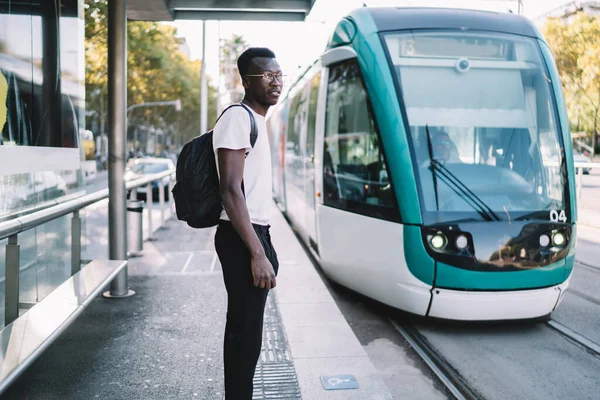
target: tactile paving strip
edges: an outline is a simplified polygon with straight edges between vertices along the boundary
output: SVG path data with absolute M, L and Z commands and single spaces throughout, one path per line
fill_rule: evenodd
M 301 399 L 301 395 L 297 377 L 294 366 L 285 336 L 280 314 L 275 299 L 275 293 L 271 291 L 268 297 L 265 309 L 264 319 L 262 352 L 256 370 L 254 380 L 254 387 L 253 400 L 276 400 Z

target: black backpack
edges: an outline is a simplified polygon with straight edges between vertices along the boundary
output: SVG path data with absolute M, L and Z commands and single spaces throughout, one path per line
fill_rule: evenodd
M 177 161 L 176 172 L 176 183 L 172 191 L 173 198 L 175 203 L 177 218 L 187 223 L 191 228 L 204 228 L 217 225 L 222 211 L 222 202 L 219 189 L 219 180 L 217 172 L 215 154 L 213 150 L 213 130 L 194 138 L 184 145 Z M 217 120 L 231 107 L 241 106 L 248 112 L 251 122 L 250 142 L 253 149 L 257 139 L 257 127 L 252 111 L 242 104 L 233 104 L 226 108 Z

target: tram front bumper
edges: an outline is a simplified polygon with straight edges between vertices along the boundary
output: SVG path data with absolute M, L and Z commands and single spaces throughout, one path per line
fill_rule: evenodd
M 432 303 L 427 316 L 453 320 L 478 321 L 531 319 L 544 316 L 552 312 L 561 303 L 568 285 L 568 280 L 559 285 L 541 289 L 491 292 L 477 291 L 459 291 L 433 288 L 432 293 Z

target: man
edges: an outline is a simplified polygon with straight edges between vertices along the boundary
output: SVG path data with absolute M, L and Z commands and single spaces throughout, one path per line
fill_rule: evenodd
M 459 163 L 460 161 L 456 147 L 447 133 L 443 131 L 438 131 L 433 135 L 432 140 L 432 146 L 433 154 L 434 158 L 445 163 Z
M 215 237 L 215 247 L 222 266 L 224 281 L 228 296 L 227 319 L 224 338 L 225 398 L 233 400 L 252 400 L 254 372 L 261 349 L 264 310 L 268 291 L 276 286 L 276 275 L 279 267 L 276 253 L 272 245 L 269 232 L 272 186 L 270 150 L 265 117 L 270 106 L 277 104 L 282 88 L 283 78 L 281 70 L 273 52 L 265 48 L 250 48 L 241 55 L 237 62 L 245 92 L 242 103 L 253 112 L 258 135 L 253 149 L 250 142 L 251 122 L 248 112 L 241 107 L 232 107 L 223 114 L 213 129 L 213 143 L 220 182 L 220 191 L 224 208 Z

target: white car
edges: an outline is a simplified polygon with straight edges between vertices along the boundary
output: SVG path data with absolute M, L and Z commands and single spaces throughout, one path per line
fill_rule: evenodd
M 171 169 L 175 170 L 175 165 L 171 159 L 163 158 L 139 158 L 131 161 L 127 166 L 124 178 L 126 182 L 141 178 L 145 175 L 157 174 Z M 168 200 L 169 177 L 167 176 L 161 179 L 161 182 L 164 188 L 165 200 Z M 154 181 L 152 184 L 153 200 L 157 200 L 159 195 L 159 190 L 158 181 Z M 146 186 L 137 187 L 137 199 L 145 199 L 146 195 Z

